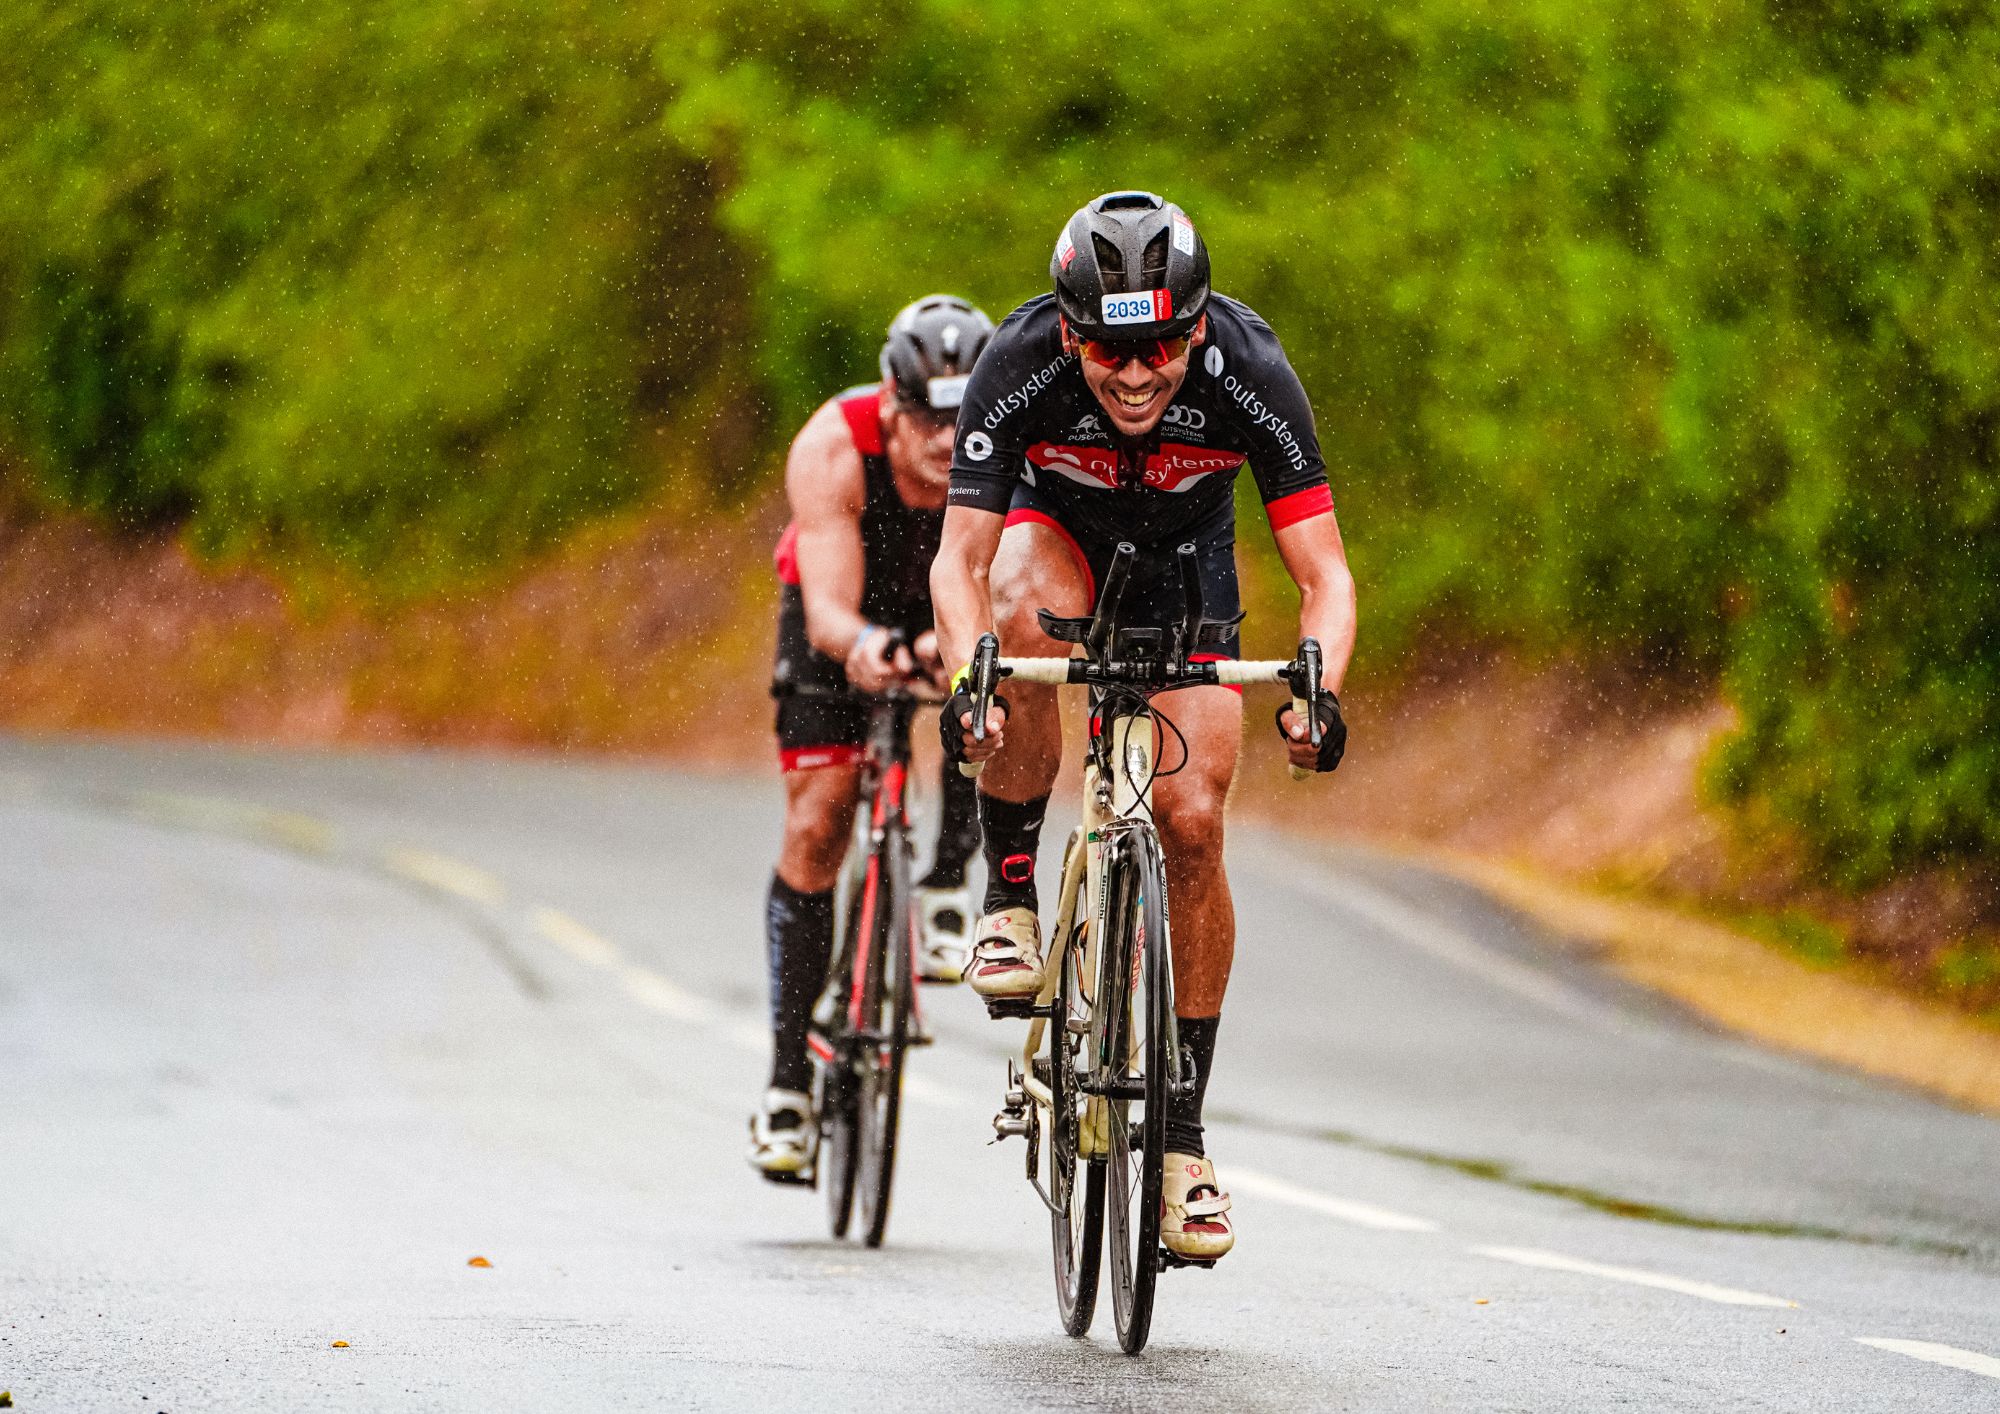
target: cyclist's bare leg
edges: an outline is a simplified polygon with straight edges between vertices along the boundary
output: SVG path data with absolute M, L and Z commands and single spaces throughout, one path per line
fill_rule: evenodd
M 1005 528 L 990 574 L 994 622 L 1004 656 L 1067 656 L 1071 646 L 1049 639 L 1040 629 L 1036 610 L 1045 608 L 1062 617 L 1090 614 L 1092 606 L 1086 574 L 1058 531 L 1037 522 L 1019 522 Z M 1056 780 L 1062 759 L 1061 723 L 1055 687 L 1011 682 L 1002 683 L 1001 693 L 1009 699 L 1006 746 L 987 766 L 980 779 L 980 791 L 1000 800 L 1022 803 L 1048 795 Z
M 1224 804 L 1236 767 L 1243 722 L 1242 696 L 1224 687 L 1182 688 L 1156 698 L 1156 705 L 1186 736 L 1189 758 L 1184 768 L 1154 782 L 1154 812 L 1166 859 L 1177 1014 L 1183 1017 L 1219 1016 L 1233 959 L 1236 920 L 1223 861 Z M 1162 764 L 1171 771 L 1179 757 L 1171 739 L 1161 747 Z
M 777 867 L 778 876 L 789 886 L 802 893 L 820 893 L 834 888 L 845 854 L 859 792 L 860 768 L 858 764 L 825 766 L 785 774 L 786 803 L 783 842 Z

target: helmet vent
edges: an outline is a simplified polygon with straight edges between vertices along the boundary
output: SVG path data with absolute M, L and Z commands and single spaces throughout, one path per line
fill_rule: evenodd
M 1140 285 L 1145 288 L 1153 288 L 1165 285 L 1168 262 L 1168 233 L 1163 229 L 1148 242 L 1143 252 Z
M 1092 232 L 1092 240 L 1099 270 L 1106 279 L 1122 280 L 1125 274 L 1123 253 L 1112 243 L 1100 234 Z
M 1137 209 L 1158 209 L 1162 204 L 1160 198 L 1150 192 L 1138 191 L 1128 191 L 1111 194 L 1101 198 L 1097 205 L 1099 210 L 1110 211 Z

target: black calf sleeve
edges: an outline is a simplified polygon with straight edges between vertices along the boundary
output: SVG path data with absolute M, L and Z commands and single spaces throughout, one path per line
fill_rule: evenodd
M 981 792 L 977 798 L 987 874 L 984 910 L 988 914 L 1008 908 L 1036 909 L 1038 901 L 1034 872 L 1035 856 L 1049 796 L 1018 804 L 1001 800 Z
M 1170 1099 L 1167 1110 L 1165 1146 L 1168 1151 L 1203 1157 L 1205 1153 L 1203 1146 L 1202 1109 L 1213 1057 L 1219 1018 L 1181 1018 L 1176 1021 L 1183 1050 L 1192 1052 L 1197 1073 L 1192 1092 L 1183 1099 Z
M 806 1038 L 812 1009 L 824 985 L 833 943 L 833 891 L 808 894 L 793 889 L 774 873 L 767 902 L 767 927 L 773 1055 L 770 1082 L 771 1088 L 810 1091 L 811 1069 L 806 1050 Z
M 947 760 L 943 765 L 940 816 L 936 848 L 931 867 L 919 884 L 925 888 L 958 888 L 964 885 L 968 862 L 980 845 L 980 828 L 975 781 L 962 774 L 955 763 Z

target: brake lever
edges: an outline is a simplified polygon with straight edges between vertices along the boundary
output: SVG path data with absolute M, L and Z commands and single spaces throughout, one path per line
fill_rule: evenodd
M 986 720 L 996 694 L 999 677 L 999 646 L 996 634 L 989 632 L 980 637 L 969 667 L 966 686 L 972 699 L 971 730 L 975 742 L 984 742 L 986 738 Z M 984 762 L 959 762 L 959 771 L 964 777 L 976 779 L 982 773 Z
M 1294 712 L 1308 724 L 1308 741 L 1316 753 L 1323 739 L 1323 731 L 1315 713 L 1310 709 L 1321 691 L 1323 676 L 1323 657 L 1321 647 L 1315 638 L 1307 637 L 1301 640 L 1292 676 L 1293 702 Z M 1296 781 L 1307 780 L 1316 773 L 1308 768 L 1292 765 L 1290 769 L 1291 778 Z

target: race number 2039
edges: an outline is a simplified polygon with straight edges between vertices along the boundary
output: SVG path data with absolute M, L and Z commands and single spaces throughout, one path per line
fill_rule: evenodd
M 1101 320 L 1108 325 L 1121 325 L 1155 323 L 1171 318 L 1172 306 L 1170 292 L 1164 288 L 1148 291 L 1125 294 L 1106 294 L 1101 297 Z

